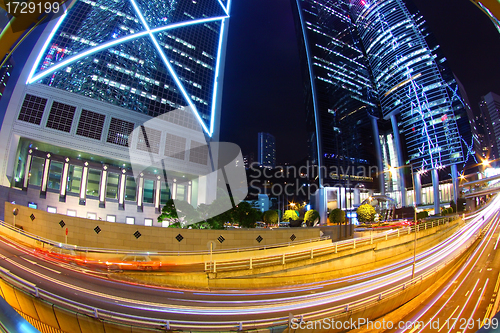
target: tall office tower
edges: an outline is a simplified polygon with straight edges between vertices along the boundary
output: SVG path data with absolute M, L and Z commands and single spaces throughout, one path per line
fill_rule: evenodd
M 48 23 L 41 32 L 9 98 L 0 136 L 0 183 L 8 192 L 8 200 L 72 215 L 138 224 L 151 224 L 162 204 L 170 198 L 183 199 L 195 206 L 210 201 L 216 186 L 203 177 L 217 165 L 207 147 L 207 142 L 218 138 L 223 71 L 230 5 L 229 0 L 183 1 L 137 0 L 122 1 L 103 0 L 76 0 L 74 6 L 64 15 Z M 168 169 L 168 178 L 162 173 Z M 4 104 L 5 94 L 0 102 Z
M 486 138 L 488 143 L 488 147 L 489 156 L 485 156 L 491 160 L 500 158 L 500 96 L 492 92 L 491 92 L 481 98 L 480 104 L 480 108 L 484 125 L 484 129 Z
M 266 167 L 273 168 L 276 166 L 276 141 L 274 136 L 268 133 L 262 132 L 258 132 L 258 161 L 259 165 Z
M 434 185 L 434 197 L 439 199 L 438 178 L 438 170 L 452 165 L 452 175 L 455 181 L 457 174 L 456 164 L 463 162 L 461 142 L 452 104 L 452 98 L 447 90 L 448 85 L 441 74 L 435 58 L 414 18 L 401 0 L 388 0 L 376 2 L 369 0 L 351 0 L 351 11 L 368 57 L 384 118 L 391 119 L 398 156 L 398 167 L 404 166 L 406 162 L 401 145 L 401 140 L 405 139 L 408 158 L 415 175 L 418 194 L 419 172 L 431 171 Z M 400 168 L 401 180 L 401 192 L 405 193 L 404 178 L 404 169 Z M 439 200 L 435 200 L 435 211 L 439 212 Z M 405 206 L 406 195 L 402 195 L 402 202 Z M 421 200 L 417 197 L 417 203 Z
M 324 168 L 323 181 L 332 185 L 340 183 L 350 187 L 360 183 L 369 188 L 377 187 L 368 171 L 371 167 L 377 165 L 376 145 L 378 136 L 376 125 L 376 120 L 379 116 L 369 70 L 355 27 L 349 16 L 349 7 L 346 1 L 314 0 L 299 0 L 291 3 L 298 22 L 297 27 L 300 47 L 305 50 L 303 60 L 307 63 L 304 80 L 309 81 L 307 90 L 309 103 L 308 117 L 311 133 L 312 160 Z

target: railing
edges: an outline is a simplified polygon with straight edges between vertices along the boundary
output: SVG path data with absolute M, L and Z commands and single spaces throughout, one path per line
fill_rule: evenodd
M 483 192 L 496 191 L 500 186 L 500 181 L 497 182 L 497 183 L 490 185 L 484 185 L 472 187 L 469 191 L 463 193 L 465 197 L 469 196 L 473 196 L 475 194 Z
M 254 329 L 289 325 L 289 316 L 276 318 L 245 321 L 207 322 L 179 320 L 166 320 L 155 318 L 149 318 L 130 315 L 106 310 L 73 301 L 44 290 L 4 269 L 0 269 L 0 277 L 15 288 L 25 292 L 76 313 L 84 314 L 100 320 L 145 328 L 166 329 L 223 330 L 233 330 Z M 410 287 L 417 285 L 436 274 L 460 256 L 468 247 L 467 245 L 450 258 L 432 269 L 410 280 L 376 294 L 365 297 L 361 299 L 306 314 L 303 319 L 311 320 L 345 314 L 350 311 L 375 305 L 382 300 L 396 298 Z M 441 225 L 450 222 L 450 218 L 427 222 L 423 227 L 424 229 L 429 222 L 433 226 Z M 468 244 L 472 244 L 488 228 L 484 228 Z M 416 229 L 422 229 L 422 224 Z M 350 243 L 353 248 L 355 243 Z M 346 246 L 348 242 L 343 242 Z M 372 237 L 368 241 L 372 241 Z
M 217 260 L 205 261 L 205 271 L 214 273 L 226 271 L 247 270 L 269 266 L 282 265 L 301 260 L 312 259 L 321 256 L 336 254 L 341 251 L 353 250 L 359 247 L 373 244 L 379 242 L 397 238 L 411 233 L 417 231 L 425 230 L 439 226 L 461 218 L 458 214 L 454 216 L 429 220 L 423 223 L 412 226 L 390 230 L 365 237 L 357 238 L 341 241 L 310 249 L 290 252 L 277 255 L 263 256 L 232 260 L 216 261 Z

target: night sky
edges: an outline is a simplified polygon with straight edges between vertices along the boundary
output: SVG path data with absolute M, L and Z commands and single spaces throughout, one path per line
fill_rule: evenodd
M 233 0 L 226 57 L 220 140 L 236 143 L 242 148 L 242 154 L 257 153 L 257 133 L 262 131 L 272 133 L 277 139 L 277 160 L 279 164 L 296 162 L 307 155 L 307 141 L 304 121 L 305 113 L 301 77 L 299 72 L 298 49 L 291 13 L 290 0 Z M 492 91 L 500 95 L 500 35 L 487 17 L 473 4 L 468 0 L 455 0 L 451 6 L 449 1 L 425 0 L 414 0 L 440 44 L 452 70 L 464 85 L 472 108 L 477 110 L 480 97 Z

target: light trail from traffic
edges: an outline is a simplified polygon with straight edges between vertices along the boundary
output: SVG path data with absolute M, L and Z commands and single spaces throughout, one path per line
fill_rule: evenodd
M 365 274 L 361 274 L 351 277 L 330 280 L 324 283 L 301 285 L 296 288 L 262 290 L 254 292 L 233 290 L 226 292 L 195 292 L 187 290 L 176 290 L 174 294 L 162 298 L 161 302 L 154 299 L 143 298 L 139 295 L 132 297 L 115 295 L 109 290 L 100 291 L 92 285 L 81 285 L 67 281 L 62 281 L 63 274 L 59 271 L 51 268 L 42 272 L 35 271 L 36 267 L 46 268 L 32 260 L 21 257 L 27 264 L 35 265 L 32 269 L 12 258 L 5 256 L 2 261 L 23 272 L 23 278 L 29 283 L 39 285 L 39 281 L 56 285 L 63 298 L 76 294 L 80 297 L 92 300 L 92 305 L 100 309 L 123 313 L 132 316 L 142 316 L 146 318 L 165 318 L 165 313 L 173 320 L 180 317 L 175 327 L 199 327 L 206 323 L 220 327 L 229 327 L 238 321 L 244 322 L 245 328 L 256 327 L 267 327 L 274 324 L 287 322 L 289 313 L 301 313 L 306 320 L 332 315 L 341 307 L 354 302 L 369 302 L 368 298 L 382 293 L 404 283 L 411 285 L 412 259 L 407 259 L 388 267 Z M 481 212 L 468 218 L 466 223 L 450 237 L 438 245 L 418 255 L 415 271 L 418 278 L 445 264 L 467 249 L 480 233 L 485 224 L 495 227 L 499 220 L 492 224 L 489 220 L 497 219 L 500 205 L 500 197 L 496 196 Z M 126 290 L 133 287 L 129 284 L 113 281 L 115 288 Z M 491 228 L 487 228 L 487 235 L 481 242 L 487 238 L 491 239 Z
M 500 205 L 498 200 L 499 196 L 497 195 L 488 207 L 489 208 L 488 213 L 495 212 L 495 213 L 488 225 L 489 227 L 485 235 L 481 240 L 478 246 L 459 270 L 445 287 L 441 290 L 437 296 L 432 299 L 429 303 L 425 305 L 423 309 L 417 313 L 418 314 L 409 320 L 414 323 L 421 321 L 421 318 L 428 314 L 431 310 L 435 311 L 433 316 L 426 322 L 424 326 L 419 329 L 418 332 L 423 332 L 431 322 L 433 322 L 447 306 L 456 294 L 460 291 L 463 284 L 465 283 L 485 251 L 489 243 L 491 242 L 494 232 L 498 227 L 500 222 L 498 208 Z M 446 293 L 454 284 L 454 283 L 463 272 L 465 275 L 452 293 L 438 310 L 433 310 L 434 305 L 443 298 Z M 480 215 L 479 215 L 473 218 L 476 222 L 484 220 Z M 462 309 L 457 318 L 460 317 L 468 302 L 468 299 L 465 304 L 462 305 Z M 408 329 L 402 329 L 395 332 L 402 333 Z M 472 294 L 475 288 L 475 286 L 470 294 L 469 299 Z

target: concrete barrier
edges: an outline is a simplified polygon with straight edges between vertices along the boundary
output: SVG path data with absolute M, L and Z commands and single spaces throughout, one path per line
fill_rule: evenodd
M 5 214 L 5 222 L 18 225 L 28 232 L 61 243 L 65 243 L 65 230 L 68 229 L 67 243 L 79 246 L 128 250 L 155 251 L 206 251 L 210 249 L 210 241 L 213 245 L 214 251 L 239 248 L 273 246 L 277 244 L 290 244 L 320 237 L 320 228 L 283 228 L 269 229 L 265 228 L 247 229 L 230 229 L 226 230 L 165 228 L 123 224 L 50 213 L 44 211 L 6 202 L 5 211 L 11 213 Z M 14 217 L 12 212 L 15 207 L 19 209 L 18 215 Z M 98 234 L 94 229 L 99 226 Z M 64 224 L 62 228 L 60 224 L 62 220 Z

